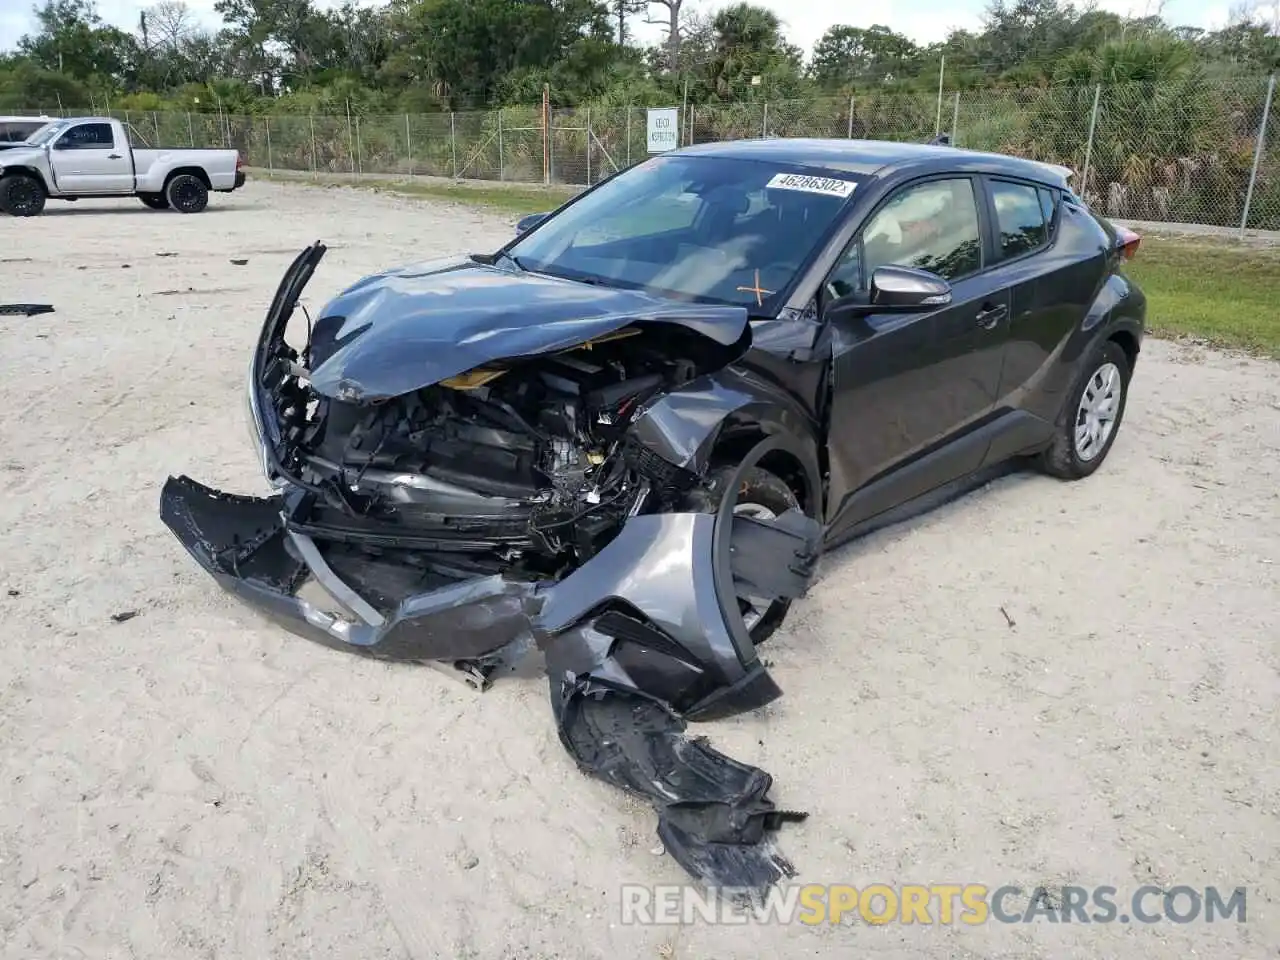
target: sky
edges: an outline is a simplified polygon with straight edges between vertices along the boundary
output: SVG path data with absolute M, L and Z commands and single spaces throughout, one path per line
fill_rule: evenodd
M 830 25 L 841 23 L 865 28 L 879 22 L 921 44 L 943 40 L 952 29 L 977 29 L 987 0 L 901 0 L 893 4 L 855 4 L 845 0 L 754 0 L 761 5 L 773 9 L 783 21 L 788 38 L 807 52 Z M 1173 24 L 1215 29 L 1227 24 L 1230 0 L 1103 0 L 1099 0 L 1098 7 L 1123 15 L 1142 16 L 1159 12 Z M 23 34 L 35 29 L 28 0 L 0 0 L 0 50 L 12 49 Z M 137 27 L 139 12 L 153 1 L 139 3 L 132 0 L 98 0 L 98 11 L 106 22 L 131 31 Z M 186 0 L 206 27 L 217 28 L 221 20 L 213 10 L 214 0 Z M 710 13 L 730 0 L 691 0 L 685 8 Z M 638 39 L 655 41 L 660 35 L 660 27 L 637 24 Z M 339 0 L 317 0 L 320 7 L 337 6 Z

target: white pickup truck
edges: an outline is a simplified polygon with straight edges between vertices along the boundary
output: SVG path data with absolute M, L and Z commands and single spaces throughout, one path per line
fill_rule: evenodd
M 77 200 L 84 198 L 135 196 L 151 209 L 196 213 L 205 210 L 210 192 L 230 192 L 244 185 L 245 176 L 238 151 L 231 149 L 134 149 L 126 125 L 111 118 L 84 117 L 53 121 L 35 133 L 25 144 L 0 152 L 0 211 L 16 216 L 36 216 L 44 210 L 46 199 Z

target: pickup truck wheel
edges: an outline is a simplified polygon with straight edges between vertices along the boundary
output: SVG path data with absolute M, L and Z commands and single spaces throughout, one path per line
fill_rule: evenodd
M 139 194 L 139 198 L 144 205 L 152 209 L 159 210 L 169 209 L 170 205 L 169 201 L 163 194 L 153 193 Z
M 46 194 L 41 183 L 33 177 L 20 173 L 0 177 L 0 210 L 14 216 L 35 216 L 41 214 L 46 204 Z
M 182 213 L 200 213 L 208 206 L 208 189 L 199 178 L 191 174 L 179 174 L 171 179 L 166 186 L 164 195 L 170 207 Z

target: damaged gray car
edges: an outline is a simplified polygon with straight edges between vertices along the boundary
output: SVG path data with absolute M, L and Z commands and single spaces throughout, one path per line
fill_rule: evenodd
M 255 498 L 214 491 L 185 476 L 167 480 L 160 515 L 182 544 L 221 585 L 290 630 L 344 651 L 440 665 L 481 688 L 535 647 L 544 653 L 559 738 L 583 769 L 653 802 L 666 850 L 695 877 L 718 886 L 763 887 L 794 872 L 771 839 L 781 822 L 804 816 L 774 808 L 770 776 L 685 735 L 685 725 L 756 709 L 781 695 L 759 652 L 811 581 L 820 552 L 895 509 L 990 464 L 1024 456 L 1064 479 L 1096 471 L 1114 441 L 1143 331 L 1145 300 L 1119 269 L 1138 241 L 1089 212 L 1057 168 L 941 146 L 781 140 L 698 146 L 650 159 L 588 190 L 550 215 L 527 218 L 502 250 L 390 270 L 355 283 L 298 326 L 298 300 L 326 252 L 319 242 L 300 253 L 279 286 L 252 356 L 246 392 L 248 416 L 273 497 Z

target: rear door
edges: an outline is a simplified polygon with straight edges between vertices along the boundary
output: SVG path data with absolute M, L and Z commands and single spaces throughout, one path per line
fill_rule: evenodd
M 948 175 L 909 183 L 888 197 L 857 234 L 825 282 L 833 298 L 865 290 L 874 268 L 890 264 L 929 269 L 953 285 L 953 302 L 946 307 L 911 315 L 885 314 L 835 322 L 830 333 L 835 349 L 829 449 L 833 511 L 827 519 L 842 529 L 977 468 L 985 452 L 985 444 L 959 442 L 989 414 L 995 402 L 1008 320 L 1008 293 L 1000 281 L 983 271 L 989 254 L 982 227 L 987 207 L 978 177 Z
M 55 141 L 51 154 L 55 182 L 61 192 L 74 195 L 96 195 L 129 194 L 134 188 L 132 162 L 129 143 L 117 142 L 114 124 L 94 121 L 77 124 L 69 128 Z
M 988 177 L 986 183 L 994 241 L 992 275 L 1010 291 L 1010 326 L 1003 357 L 997 405 L 1006 409 L 1025 409 L 1028 395 L 1040 395 L 1044 369 L 1053 362 L 1070 336 L 1080 323 L 1097 286 L 1096 269 L 1058 243 L 1061 191 L 1041 184 L 1008 178 Z M 991 459 L 1000 459 L 1009 453 L 997 440 L 989 454 Z M 1034 409 L 1031 413 L 1052 419 L 1052 411 Z M 1020 441 L 1015 435 L 1007 440 L 1016 446 Z

